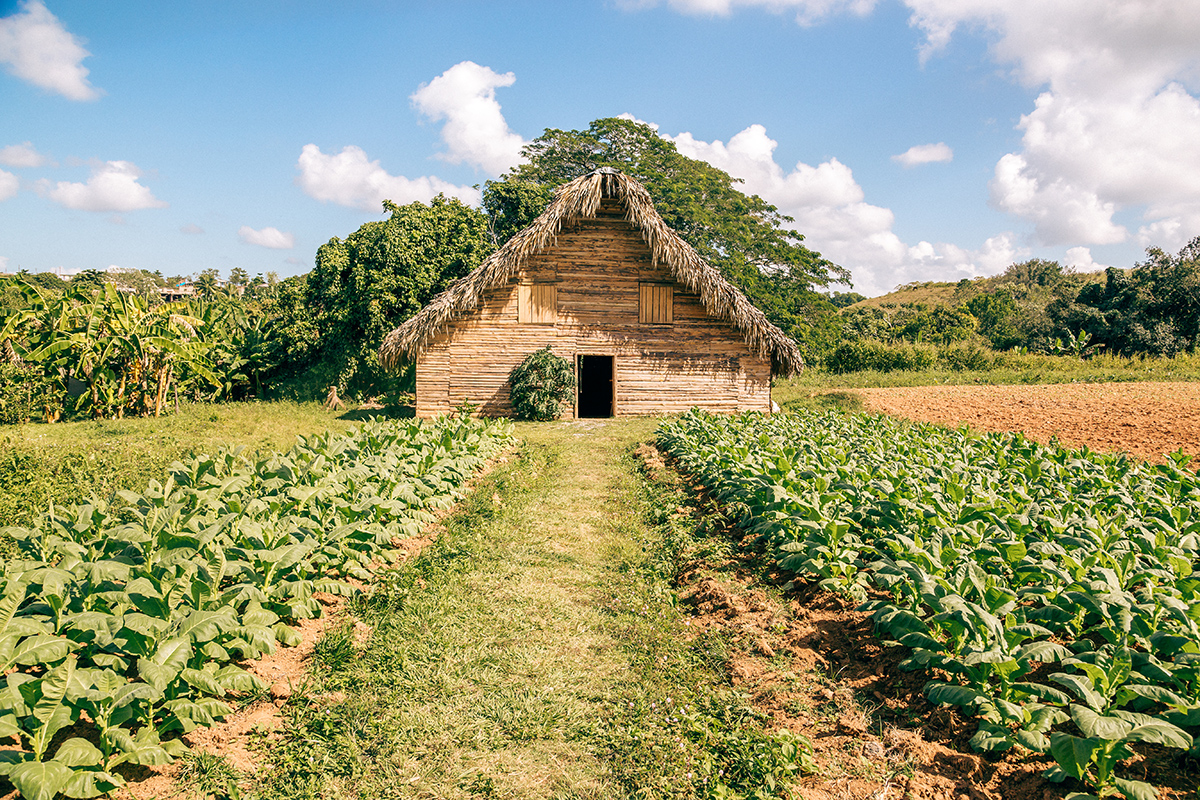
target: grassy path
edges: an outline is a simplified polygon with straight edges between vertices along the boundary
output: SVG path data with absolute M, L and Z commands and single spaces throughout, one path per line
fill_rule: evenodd
M 629 748 L 624 731 L 613 738 L 615 709 L 644 678 L 629 648 L 643 649 L 657 638 L 613 614 L 621 593 L 640 596 L 647 588 L 630 567 L 643 556 L 637 480 L 626 454 L 631 443 L 652 433 L 652 420 L 577 425 L 529 426 L 519 431 L 527 443 L 520 455 L 494 472 L 418 559 L 389 575 L 358 615 L 375 629 L 364 649 L 358 651 L 348 630 L 332 632 L 318 647 L 315 686 L 293 710 L 289 739 L 271 756 L 277 765 L 262 788 L 267 795 L 342 797 L 530 797 L 597 798 L 625 795 L 619 750 Z

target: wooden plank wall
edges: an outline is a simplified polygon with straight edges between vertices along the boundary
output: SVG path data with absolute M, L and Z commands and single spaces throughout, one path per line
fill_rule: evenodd
M 417 365 L 417 415 L 430 416 L 449 411 L 464 400 L 479 405 L 483 415 L 510 414 L 507 376 L 533 350 L 550 345 L 556 354 L 573 360 L 577 354 L 613 355 L 616 373 L 616 412 L 619 416 L 679 412 L 696 405 L 713 411 L 770 410 L 770 362 L 752 353 L 733 324 L 709 317 L 697 297 L 675 282 L 672 325 L 639 323 L 639 283 L 673 283 L 666 268 L 653 266 L 650 251 L 635 228 L 623 219 L 624 208 L 616 201 L 605 200 L 596 219 L 581 221 L 574 229 L 562 231 L 555 246 L 529 260 L 526 271 L 512 278 L 507 285 L 487 292 L 477 309 L 439 334 Z M 521 284 L 550 282 L 556 286 L 558 316 L 556 324 L 520 324 L 517 318 Z

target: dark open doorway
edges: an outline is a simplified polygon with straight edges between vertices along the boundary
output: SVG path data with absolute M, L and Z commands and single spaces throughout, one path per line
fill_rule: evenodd
M 578 417 L 583 418 L 597 418 L 612 417 L 614 413 L 614 356 L 594 355 L 578 355 Z

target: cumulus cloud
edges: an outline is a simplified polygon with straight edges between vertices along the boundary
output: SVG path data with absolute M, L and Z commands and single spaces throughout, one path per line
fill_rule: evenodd
M 244 224 L 239 230 L 239 236 L 244 243 L 271 249 L 292 249 L 295 245 L 295 236 L 289 232 L 283 232 L 273 227 L 266 227 L 260 230 L 254 229 Z
M 659 128 L 659 124 L 639 119 L 631 113 L 626 112 L 618 115 L 617 118 L 634 122 L 648 127 L 657 132 Z
M 31 142 L 27 141 L 21 144 L 7 146 L 0 149 L 0 164 L 20 168 L 33 168 L 54 164 L 49 158 L 37 152 L 33 147 Z
M 802 25 L 811 25 L 826 17 L 841 13 L 849 13 L 859 16 L 870 14 L 876 4 L 876 0 L 665 0 L 668 6 L 680 12 L 696 15 L 725 16 L 741 8 L 757 8 L 776 13 L 794 13 L 796 21 Z M 625 0 L 624 5 L 635 8 L 653 7 L 660 4 L 660 0 Z
M 198 225 L 194 224 L 186 224 L 179 229 L 181 233 L 189 235 L 199 235 L 205 233 L 204 229 Z
M 1129 231 L 1113 219 L 1122 209 L 1140 209 L 1145 220 L 1137 239 L 1175 248 L 1200 231 L 1200 109 L 1200 100 L 1185 87 L 1200 84 L 1200 19 L 1193 0 L 1155 0 L 1138 4 L 1112 0 L 905 0 L 913 12 L 911 22 L 926 34 L 923 56 L 935 55 L 961 26 L 984 27 L 994 34 L 992 53 L 997 60 L 1014 66 L 1016 76 L 1027 85 L 1044 88 L 1031 112 L 1021 117 L 1022 149 L 999 159 L 991 185 L 993 205 L 1034 223 L 1036 239 L 1045 244 L 1103 244 L 1127 240 Z
M 892 160 L 897 162 L 906 168 L 912 167 L 929 163 L 945 163 L 953 160 L 953 150 L 943 142 L 933 144 L 915 145 L 903 153 L 892 156 Z
M 124 212 L 152 208 L 164 208 L 169 204 L 154 197 L 150 189 L 138 182 L 141 172 L 133 163 L 125 161 L 109 161 L 94 168 L 86 183 L 60 181 L 53 185 L 47 180 L 39 181 L 38 188 L 41 193 L 63 206 L 71 209 L 102 212 Z
M 393 176 L 381 167 L 378 160 L 371 161 L 361 147 L 347 146 L 338 154 L 324 154 L 315 143 L 303 146 L 297 166 L 300 172 L 294 182 L 313 199 L 380 213 L 384 199 L 401 204 L 416 202 L 428 202 L 439 193 L 456 197 L 470 205 L 477 205 L 481 200 L 480 190 L 467 186 L 458 186 L 431 176 L 410 179 L 403 176 Z
M 512 85 L 516 79 L 512 72 L 501 74 L 470 61 L 464 61 L 452 67 L 436 78 L 420 87 L 410 98 L 416 108 L 433 121 L 446 120 L 440 135 L 448 149 L 438 156 L 451 163 L 467 163 L 493 175 L 499 175 L 519 162 L 521 148 L 526 144 L 521 136 L 509 129 L 495 95 L 495 89 Z
M 59 20 L 38 0 L 30 0 L 23 4 L 19 12 L 0 19 L 0 60 L 13 75 L 39 87 L 77 101 L 93 100 L 99 97 L 101 93 L 86 80 L 89 70 L 80 63 L 90 54 L 77 38 L 67 31 Z
M 0 169 L 0 202 L 9 199 L 17 194 L 19 187 L 19 180 L 16 175 Z
M 1089 248 L 1082 246 L 1077 246 L 1067 249 L 1063 262 L 1065 266 L 1080 272 L 1095 272 L 1104 269 L 1107 265 L 1097 263 L 1094 259 Z
M 732 137 L 728 143 L 699 141 L 688 132 L 666 137 L 685 155 L 705 161 L 744 181 L 743 190 L 760 196 L 794 219 L 794 228 L 806 235 L 806 244 L 852 272 L 856 289 L 868 294 L 881 294 L 900 284 L 915 280 L 953 280 L 1001 271 L 1025 252 L 1016 247 L 1014 235 L 1007 233 L 990 238 L 977 250 L 968 250 L 952 244 L 923 242 L 908 246 L 893 232 L 894 214 L 890 209 L 866 203 L 863 189 L 854 178 L 851 168 L 834 158 L 815 166 L 800 162 L 787 172 L 773 158 L 778 143 L 770 138 L 762 125 L 754 124 Z
M 1113 218 L 1125 209 L 1142 213 L 1144 223 L 1137 231 L 1137 240 L 1175 249 L 1200 232 L 1200 107 L 1200 18 L 1194 0 L 903 0 L 911 11 L 910 22 L 926 36 L 919 53 L 921 62 L 937 55 L 959 30 L 985 31 L 994 60 L 1013 67 L 1013 75 L 1028 87 L 1043 88 L 1034 109 L 1021 118 L 1022 148 L 999 159 L 991 185 L 993 206 L 1034 224 L 1034 239 L 1041 244 L 1101 244 L 1127 240 L 1131 233 Z M 851 0 L 630 0 L 627 5 L 641 7 L 663 4 L 684 13 L 722 15 L 753 6 L 777 12 L 795 11 L 802 25 L 836 14 L 867 14 L 876 4 Z

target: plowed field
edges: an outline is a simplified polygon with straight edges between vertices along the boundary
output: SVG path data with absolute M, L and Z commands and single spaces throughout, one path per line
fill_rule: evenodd
M 1194 456 L 1200 455 L 1200 383 L 1114 383 L 1017 386 L 944 386 L 866 389 L 855 390 L 868 409 L 914 420 L 954 425 L 967 424 L 976 429 L 990 431 L 1022 431 L 1029 437 L 1043 442 L 1055 435 L 1063 444 L 1076 447 L 1086 445 L 1097 450 L 1126 452 L 1143 459 L 1162 462 L 1164 453 L 1180 449 Z

